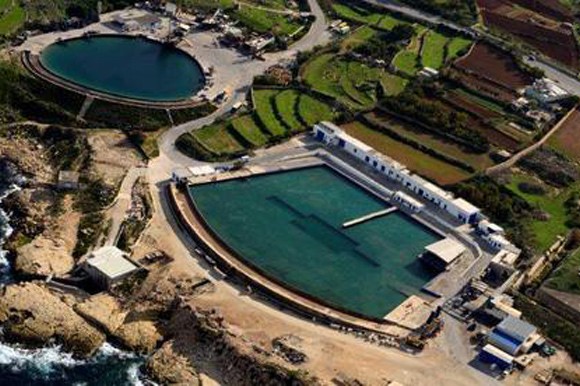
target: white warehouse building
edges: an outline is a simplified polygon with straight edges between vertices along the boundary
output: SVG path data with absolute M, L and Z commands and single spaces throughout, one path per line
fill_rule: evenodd
M 411 173 L 405 166 L 390 158 L 378 152 L 371 147 L 345 133 L 342 129 L 330 122 L 320 122 L 313 127 L 313 134 L 317 140 L 340 148 L 364 162 L 379 172 L 391 179 L 400 182 L 403 186 L 433 203 L 464 223 L 477 224 L 483 217 L 480 209 L 463 199 L 454 197 L 451 193 L 420 177 Z

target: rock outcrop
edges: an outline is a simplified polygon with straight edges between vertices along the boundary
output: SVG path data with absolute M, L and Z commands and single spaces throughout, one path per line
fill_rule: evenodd
M 147 361 L 146 370 L 153 379 L 161 384 L 200 386 L 201 384 L 198 374 L 185 357 L 175 352 L 173 346 L 173 341 L 168 341 Z
M 105 342 L 105 335 L 92 326 L 75 312 L 69 305 L 53 294 L 41 284 L 30 282 L 29 283 L 15 284 L 5 287 L 0 294 L 0 322 L 4 330 L 4 335 L 8 340 L 21 342 L 37 346 L 44 345 L 54 340 L 63 344 L 65 349 L 74 353 L 79 356 L 91 356 Z
M 127 312 L 123 310 L 117 299 L 106 293 L 99 293 L 74 306 L 75 311 L 84 318 L 104 331 L 109 335 L 113 335 L 123 323 L 126 317 Z
M 194 364 L 211 362 L 211 367 L 219 372 L 223 384 L 244 386 L 259 385 L 291 385 L 296 386 L 319 385 L 318 381 L 300 369 L 287 367 L 279 359 L 267 352 L 258 352 L 251 343 L 238 338 L 233 338 L 235 334 L 230 332 L 221 315 L 217 311 L 197 309 L 187 304 L 183 305 L 175 312 L 166 329 L 167 336 L 173 336 L 173 351 L 191 359 Z
M 162 337 L 157 328 L 154 322 L 147 320 L 136 321 L 125 323 L 115 332 L 114 336 L 119 339 L 122 344 L 133 351 L 146 354 L 153 352 L 154 350 L 162 339 Z

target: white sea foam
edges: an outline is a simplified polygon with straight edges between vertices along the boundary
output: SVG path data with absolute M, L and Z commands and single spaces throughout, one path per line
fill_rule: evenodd
M 35 370 L 42 374 L 49 374 L 54 370 L 56 366 L 61 367 L 72 367 L 83 363 L 84 362 L 73 358 L 72 354 L 68 353 L 62 351 L 60 346 L 54 346 L 37 349 L 26 349 L 15 346 L 0 344 L 0 365 L 8 365 L 14 373 L 25 371 Z

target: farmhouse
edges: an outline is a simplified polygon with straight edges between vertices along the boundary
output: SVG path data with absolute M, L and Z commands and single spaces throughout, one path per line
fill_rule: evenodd
M 94 282 L 100 287 L 104 289 L 109 289 L 114 285 L 119 283 L 134 273 L 139 270 L 139 266 L 130 260 L 125 252 L 113 246 L 105 246 L 91 253 L 84 266 L 84 269 Z
M 400 183 L 409 190 L 426 199 L 462 222 L 474 224 L 483 218 L 479 208 L 460 198 L 455 198 L 451 193 L 420 177 L 411 173 L 405 166 L 378 152 L 371 147 L 347 134 L 337 126 L 328 122 L 320 122 L 314 126 L 313 131 L 315 138 L 324 143 L 338 147 L 367 164 L 387 177 Z

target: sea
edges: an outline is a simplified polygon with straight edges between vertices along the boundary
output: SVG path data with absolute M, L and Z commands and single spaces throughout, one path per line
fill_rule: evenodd
M 36 385 L 92 385 L 106 386 L 111 385 L 156 385 L 144 377 L 140 370 L 145 361 L 143 356 L 121 350 L 108 343 L 104 344 L 92 358 L 86 359 L 78 359 L 62 350 L 60 346 L 55 344 L 36 349 L 29 349 L 17 344 L 5 344 L 0 338 L 0 385 L 15 386 Z M 4 285 L 18 281 L 13 274 L 11 265 L 2 247 L 12 232 L 9 215 L 2 208 L 2 201 L 9 195 L 17 191 L 25 182 L 25 178 L 19 174 L 15 166 L 9 162 L 0 160 L 0 285 Z

